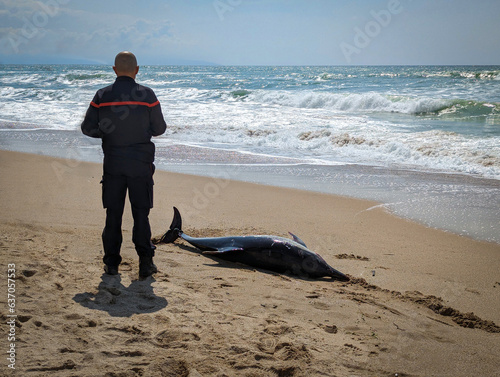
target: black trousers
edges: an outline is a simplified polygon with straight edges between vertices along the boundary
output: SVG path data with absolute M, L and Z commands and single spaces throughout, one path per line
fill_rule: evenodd
M 128 191 L 132 212 L 134 222 L 132 239 L 136 249 L 138 256 L 154 256 L 154 251 L 155 247 L 151 242 L 151 230 L 149 222 L 149 214 L 150 210 L 153 206 L 153 180 L 152 175 L 137 177 L 130 177 L 122 175 L 116 175 L 104 174 L 102 181 L 102 195 L 103 205 L 106 210 L 106 223 L 102 234 L 102 238 L 104 250 L 103 262 L 107 265 L 114 266 L 118 266 L 121 262 L 120 250 L 122 242 L 122 218 L 124 209 L 127 190 Z

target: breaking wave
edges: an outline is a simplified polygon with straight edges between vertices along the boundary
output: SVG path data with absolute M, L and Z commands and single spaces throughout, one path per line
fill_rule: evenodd
M 399 96 L 387 96 L 376 93 L 354 94 L 343 94 L 311 91 L 307 92 L 267 91 L 256 91 L 252 92 L 241 90 L 232 93 L 234 97 L 239 97 L 243 100 L 250 100 L 261 103 L 299 108 L 318 109 L 327 109 L 352 113 L 361 112 L 387 112 L 420 115 L 433 114 L 439 115 L 444 114 L 456 114 L 462 116 L 484 116 L 500 114 L 500 103 L 446 99 L 425 98 L 414 98 Z

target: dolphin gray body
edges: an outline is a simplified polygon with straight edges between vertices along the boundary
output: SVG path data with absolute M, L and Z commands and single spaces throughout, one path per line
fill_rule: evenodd
M 174 206 L 174 217 L 170 228 L 159 241 L 163 243 L 171 243 L 180 237 L 195 247 L 199 249 L 205 254 L 212 255 L 225 260 L 242 263 L 251 266 L 281 273 L 286 273 L 313 278 L 318 278 L 328 276 L 336 280 L 349 281 L 349 277 L 331 267 L 321 256 L 308 249 L 302 240 L 290 233 L 294 240 L 276 236 L 261 235 L 249 236 L 195 238 L 187 235 L 182 231 L 182 220 L 179 211 Z

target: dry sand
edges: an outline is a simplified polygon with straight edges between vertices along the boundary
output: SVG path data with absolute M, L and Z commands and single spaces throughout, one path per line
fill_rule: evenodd
M 173 214 L 172 206 L 177 206 L 183 215 L 185 233 L 196 236 L 267 234 L 285 236 L 292 230 L 337 269 L 352 276 L 352 283 L 340 283 L 328 279 L 310 280 L 258 270 L 204 256 L 183 242 L 158 246 L 155 261 L 160 271 L 156 276 L 139 282 L 137 257 L 131 241 L 132 222 L 128 206 L 124 218 L 123 263 L 118 277 L 103 276 L 100 234 L 105 219 L 100 200 L 101 165 L 0 151 L 0 244 L 5 293 L 1 294 L 2 338 L 0 375 L 38 376 L 395 376 L 500 376 L 500 246 L 435 230 L 391 216 L 372 202 L 238 182 L 159 172 L 155 173 L 155 206 L 151 215 L 152 232 L 158 236 L 168 228 Z M 7 264 L 15 264 L 16 325 L 15 330 L 15 370 L 8 369 L 8 342 Z

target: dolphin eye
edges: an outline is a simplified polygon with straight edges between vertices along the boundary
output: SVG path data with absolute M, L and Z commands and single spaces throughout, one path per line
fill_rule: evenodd
M 317 260 L 311 257 L 307 257 L 303 260 L 302 265 L 304 270 L 307 271 L 313 271 L 317 268 L 318 264 Z

